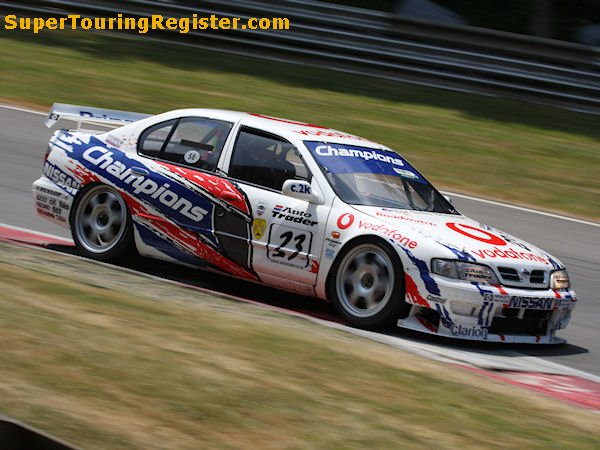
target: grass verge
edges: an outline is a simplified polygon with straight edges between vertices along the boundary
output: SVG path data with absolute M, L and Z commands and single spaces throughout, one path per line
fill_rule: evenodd
M 84 448 L 544 448 L 599 448 L 600 434 L 594 414 L 442 364 L 262 308 L 222 299 L 66 256 L 0 243 L 0 334 L 3 350 L 0 360 L 0 411 Z
M 514 101 L 448 92 L 364 77 L 347 75 L 327 70 L 250 59 L 160 43 L 69 31 L 65 33 L 7 34 L 0 38 L 0 97 L 10 101 L 48 106 L 55 101 L 125 109 L 155 113 L 179 107 L 214 107 L 258 112 L 321 124 L 362 135 L 392 147 L 407 157 L 440 187 L 595 219 L 600 218 L 600 178 L 596 175 L 600 162 L 600 132 L 596 117 Z

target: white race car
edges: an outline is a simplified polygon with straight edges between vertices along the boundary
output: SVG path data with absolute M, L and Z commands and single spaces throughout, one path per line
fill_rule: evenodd
M 45 123 L 50 127 L 62 119 L 78 122 L 77 131 L 57 130 L 50 140 L 41 177 L 33 183 L 35 205 L 39 215 L 69 228 L 80 254 L 102 261 L 123 257 L 135 251 L 144 256 L 195 266 L 333 302 L 346 323 L 363 328 L 381 328 L 393 324 L 427 333 L 463 339 L 529 343 L 562 343 L 555 333 L 566 326 L 576 302 L 565 267 L 553 256 L 527 243 L 461 215 L 407 160 L 388 148 L 357 136 L 314 125 L 254 114 L 210 109 L 185 109 L 152 116 L 126 112 L 59 104 L 54 105 Z M 81 125 L 110 126 L 110 131 L 82 131 Z

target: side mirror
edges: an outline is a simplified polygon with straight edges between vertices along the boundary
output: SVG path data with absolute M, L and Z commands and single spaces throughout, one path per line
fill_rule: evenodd
M 308 182 L 303 180 L 295 180 L 289 179 L 284 182 L 282 189 L 283 195 L 316 204 L 324 204 L 324 199 L 322 193 Z

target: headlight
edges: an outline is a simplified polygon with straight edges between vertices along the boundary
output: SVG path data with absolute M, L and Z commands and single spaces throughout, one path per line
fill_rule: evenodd
M 436 274 L 450 278 L 460 279 L 470 282 L 475 282 L 487 284 L 500 284 L 492 269 L 484 265 L 469 263 L 454 260 L 432 259 L 432 272 Z
M 570 288 L 570 282 L 568 274 L 566 270 L 553 271 L 550 277 L 550 285 L 551 289 L 555 290 L 566 289 Z

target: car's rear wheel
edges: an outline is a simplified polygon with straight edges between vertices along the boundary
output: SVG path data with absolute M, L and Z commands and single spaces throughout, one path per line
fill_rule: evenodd
M 71 216 L 71 228 L 73 239 L 77 248 L 83 255 L 97 260 L 106 261 L 119 259 L 131 255 L 133 248 L 133 232 L 131 218 L 124 200 L 118 192 L 106 185 L 94 185 L 82 192 L 75 202 Z
M 404 300 L 404 281 L 402 264 L 398 256 L 386 244 L 378 242 L 374 239 L 364 239 L 343 250 L 338 257 L 332 267 L 330 279 L 328 285 L 328 295 L 342 316 L 351 324 L 358 327 L 371 329 L 389 327 L 399 318 L 408 315 L 410 307 Z

